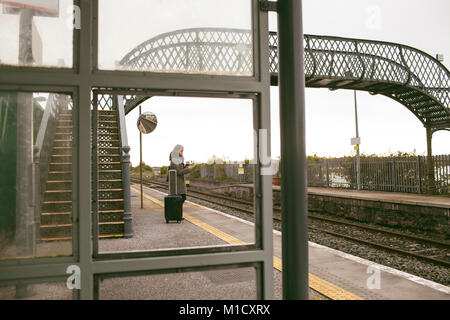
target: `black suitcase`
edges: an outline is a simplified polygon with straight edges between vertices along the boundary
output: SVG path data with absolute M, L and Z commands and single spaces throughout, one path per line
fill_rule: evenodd
M 179 224 L 182 220 L 182 208 L 183 200 L 182 196 L 178 195 L 169 195 L 164 198 L 164 211 L 166 223 L 169 223 L 169 221 L 177 221 Z

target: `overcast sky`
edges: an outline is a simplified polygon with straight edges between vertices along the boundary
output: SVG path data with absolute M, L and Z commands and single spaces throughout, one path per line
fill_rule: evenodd
M 443 52 L 445 59 L 444 64 L 448 69 L 450 60 L 450 0 L 303 0 L 303 24 L 305 33 L 389 41 L 409 45 L 433 55 Z M 185 159 L 199 162 L 206 161 L 213 155 L 226 157 L 231 160 L 242 160 L 253 156 L 253 143 L 251 102 L 246 100 L 153 97 L 142 105 L 142 110 L 154 112 L 160 122 L 153 133 L 143 136 L 144 147 L 143 156 L 145 162 L 155 166 L 168 164 L 168 154 L 177 143 L 185 145 Z M 99 27 L 99 66 L 110 70 L 125 54 L 144 41 L 164 32 L 193 27 L 221 27 L 249 29 L 251 25 L 249 0 L 135 0 L 131 1 L 101 0 L 100 4 Z M 419 120 L 401 104 L 382 96 L 372 96 L 365 92 L 358 92 L 359 131 L 361 138 L 361 152 L 370 154 L 400 151 L 424 154 L 426 150 L 425 130 Z M 353 91 L 306 88 L 306 141 L 308 154 L 316 153 L 321 156 L 338 156 L 355 154 L 349 140 L 355 135 Z M 35 17 L 36 26 L 43 43 L 43 64 L 58 65 L 63 59 L 65 65 L 72 65 L 70 20 L 72 16 L 69 0 L 61 0 L 60 18 Z M 17 64 L 18 40 L 18 16 L 0 14 L 0 61 Z M 278 87 L 271 87 L 272 157 L 277 158 L 280 154 L 279 129 Z M 137 109 L 126 116 L 132 163 L 136 165 L 139 160 L 139 135 L 136 125 Z M 450 154 L 450 132 L 440 131 L 433 135 L 433 154 Z M 276 15 L 270 14 L 270 30 L 276 31 Z

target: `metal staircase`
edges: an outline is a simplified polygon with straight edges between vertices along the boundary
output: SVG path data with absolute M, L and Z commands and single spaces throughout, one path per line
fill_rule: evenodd
M 120 126 L 118 119 L 118 114 L 117 110 L 98 110 L 96 126 L 96 154 L 93 150 L 93 155 L 96 159 L 95 163 L 98 168 L 92 172 L 98 175 L 98 188 L 93 189 L 93 198 L 98 204 L 98 238 L 105 238 L 122 237 L 124 233 L 124 194 L 123 189 Z M 56 117 L 56 129 L 48 163 L 48 170 L 40 210 L 40 239 L 44 241 L 67 240 L 72 239 L 72 164 L 73 140 L 72 129 L 73 125 L 71 109 L 64 107 Z M 41 162 L 41 166 L 46 164 Z
M 124 198 L 122 174 L 121 149 L 120 131 L 117 108 L 116 110 L 98 110 L 97 129 L 97 153 L 98 187 L 98 219 L 99 231 L 98 229 L 99 238 L 112 237 L 122 237 L 124 234 Z M 93 192 L 96 192 L 94 187 Z M 95 199 L 95 194 L 92 198 Z
M 41 240 L 66 240 L 71 239 L 72 231 L 72 112 L 66 106 L 59 114 L 56 119 L 56 130 L 49 160 L 48 172 L 43 199 L 41 206 L 41 213 L 40 234 Z

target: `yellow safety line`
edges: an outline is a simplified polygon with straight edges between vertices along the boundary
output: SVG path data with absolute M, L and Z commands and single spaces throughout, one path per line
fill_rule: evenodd
M 196 225 L 223 240 L 228 243 L 233 244 L 243 244 L 244 242 L 208 224 L 203 222 L 200 220 L 189 215 L 185 213 L 183 215 L 185 219 L 186 220 Z M 143 196 L 159 206 L 164 207 L 164 203 L 163 202 L 152 197 L 144 193 Z M 140 193 L 140 190 L 137 189 L 133 187 L 130 188 L 133 189 L 133 190 Z
M 316 291 L 333 300 L 364 300 L 364 299 L 333 284 L 314 275 L 309 272 L 309 287 Z M 274 266 L 277 270 L 282 271 L 282 262 L 280 258 L 274 256 L 273 261 Z
M 310 273 L 309 274 L 309 287 L 316 291 L 333 300 L 364 300 L 364 299 L 327 281 L 320 278 Z M 220 230 L 185 213 L 184 214 L 185 219 L 223 240 L 231 244 L 243 244 L 244 242 Z M 273 260 L 273 265 L 275 269 L 282 271 L 282 260 L 274 255 Z M 164 207 L 164 203 L 144 193 L 144 197 L 161 206 Z M 136 192 L 140 193 L 140 190 L 130 187 Z M 321 299 L 320 297 L 313 295 L 315 299 Z
M 164 208 L 164 203 L 152 197 L 151 197 L 145 193 L 144 192 L 143 196 L 152 202 Z M 131 186 L 130 187 L 131 189 L 140 194 L 140 190 L 137 189 Z
M 192 223 L 209 232 L 219 238 L 230 244 L 244 244 L 244 242 L 243 241 L 232 236 L 214 227 L 195 218 L 185 213 L 182 215 L 186 218 L 185 219 Z

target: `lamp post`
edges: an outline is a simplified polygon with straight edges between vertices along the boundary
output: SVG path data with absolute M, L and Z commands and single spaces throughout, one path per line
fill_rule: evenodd
M 360 140 L 358 126 L 357 104 L 356 90 L 354 90 L 354 103 L 355 117 L 356 137 L 355 141 L 356 145 L 356 165 L 357 185 L 357 190 L 361 190 L 360 175 L 360 150 L 359 146 L 360 144 Z
M 357 190 L 361 190 L 360 175 L 360 150 L 359 146 L 361 142 L 360 140 L 359 133 L 358 124 L 357 103 L 356 90 L 352 90 L 354 91 L 354 105 L 356 136 L 355 138 L 351 138 L 351 145 L 355 145 L 356 155 L 356 174 L 357 186 Z M 353 77 L 352 71 L 348 70 L 343 74 L 347 77 Z

